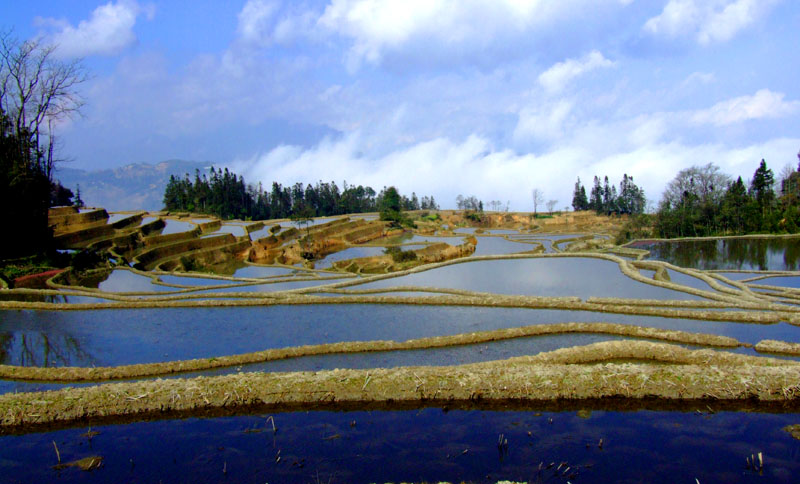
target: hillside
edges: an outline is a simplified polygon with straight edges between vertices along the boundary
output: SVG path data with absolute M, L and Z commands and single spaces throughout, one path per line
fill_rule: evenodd
M 75 191 L 80 184 L 81 197 L 87 206 L 102 206 L 110 211 L 133 210 L 159 210 L 162 206 L 162 201 L 165 187 L 171 175 L 181 176 L 188 172 L 192 177 L 196 169 L 204 170 L 211 166 L 211 162 L 200 162 L 180 160 L 168 160 L 156 164 L 136 163 L 112 169 L 90 171 L 65 167 L 59 168 L 56 175 L 63 185 Z

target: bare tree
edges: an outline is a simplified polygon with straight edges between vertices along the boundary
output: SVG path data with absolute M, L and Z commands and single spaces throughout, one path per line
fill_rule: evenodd
M 551 213 L 553 213 L 555 207 L 558 202 L 558 200 L 549 200 L 547 203 L 548 212 Z
M 784 195 L 784 183 L 791 175 L 795 171 L 793 165 L 787 163 L 780 171 L 778 175 L 775 183 L 779 190 L 781 195 Z M 797 155 L 800 157 L 800 154 Z
M 710 201 L 717 203 L 721 200 L 730 181 L 730 177 L 720 171 L 719 167 L 711 163 L 703 166 L 694 166 L 681 170 L 672 181 L 668 184 L 664 193 L 662 203 L 666 202 L 673 206 L 677 205 L 687 193 L 692 195 L 705 202 Z
M 544 201 L 543 191 L 535 187 L 532 191 L 532 196 L 534 207 L 534 213 L 535 215 L 538 211 L 538 207 L 540 203 L 541 205 Z
M 52 180 L 54 136 L 54 127 L 59 121 L 76 116 L 85 102 L 78 92 L 78 86 L 89 79 L 81 60 L 63 61 L 56 58 L 54 54 L 56 46 L 43 44 L 38 40 L 19 41 L 8 32 L 0 32 L 0 110 L 9 118 L 13 134 L 19 139 L 22 159 L 38 166 L 48 178 Z M 47 137 L 46 150 L 42 151 L 42 137 Z

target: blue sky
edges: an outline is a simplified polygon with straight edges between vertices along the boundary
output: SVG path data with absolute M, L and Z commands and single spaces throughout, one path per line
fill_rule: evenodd
M 480 0 L 178 1 L 68 1 L 5 2 L 0 28 L 11 28 L 16 36 L 57 43 L 63 59 L 82 57 L 93 77 L 82 88 L 86 103 L 82 116 L 59 127 L 62 156 L 73 160 L 71 167 L 93 169 L 178 158 L 232 166 L 252 182 L 311 183 L 321 180 L 380 186 L 394 184 L 404 193 L 433 194 L 443 207 L 452 207 L 457 193 L 510 203 L 512 210 L 532 210 L 531 188 L 539 188 L 560 207 L 569 206 L 576 175 L 589 185 L 594 175 L 607 175 L 616 183 L 627 172 L 656 203 L 666 183 L 683 167 L 714 162 L 729 174 L 749 179 L 762 157 L 777 174 L 787 164 L 797 167 L 800 131 L 800 3 L 792 0 Z

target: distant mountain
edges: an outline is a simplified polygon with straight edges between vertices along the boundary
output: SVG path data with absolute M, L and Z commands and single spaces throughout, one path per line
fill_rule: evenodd
M 55 177 L 65 186 L 75 192 L 79 184 L 82 198 L 87 206 L 103 207 L 110 211 L 133 210 L 161 210 L 165 186 L 171 175 L 182 176 L 187 173 L 193 178 L 196 168 L 203 173 L 213 164 L 209 162 L 199 162 L 180 160 L 168 160 L 156 164 L 136 163 L 113 169 L 90 171 L 62 167 L 58 169 Z

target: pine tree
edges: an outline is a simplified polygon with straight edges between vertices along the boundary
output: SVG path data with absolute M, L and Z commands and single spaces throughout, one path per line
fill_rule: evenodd
M 585 210 L 589 208 L 589 202 L 586 195 L 585 187 L 581 183 L 579 176 L 575 184 L 573 195 L 572 206 L 575 211 Z
M 76 193 L 74 199 L 74 206 L 80 209 L 84 207 L 85 206 L 84 202 L 81 197 L 81 192 L 80 187 L 78 184 L 76 187 Z
M 751 186 L 753 192 L 756 200 L 763 215 L 769 209 L 771 204 L 775 200 L 775 195 L 773 190 L 774 178 L 772 170 L 767 168 L 764 158 L 762 159 L 759 166 L 755 171 Z

